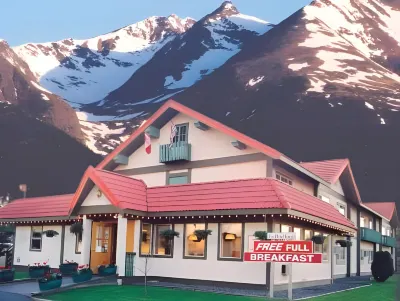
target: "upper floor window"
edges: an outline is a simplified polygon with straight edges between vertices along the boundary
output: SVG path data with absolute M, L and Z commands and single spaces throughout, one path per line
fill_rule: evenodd
M 391 229 L 386 229 L 387 231 L 386 235 L 389 236 L 391 236 Z
M 330 203 L 330 199 L 327 197 L 323 195 L 319 195 L 319 198 L 323 201 L 327 203 Z
M 341 214 L 345 216 L 346 207 L 344 205 L 340 204 L 338 204 L 338 209 Z
M 175 125 L 176 129 L 176 131 L 175 135 L 173 139 L 173 143 L 186 142 L 188 142 L 188 124 L 178 124 L 180 125 Z
M 167 174 L 167 185 L 186 184 L 190 182 L 189 177 L 189 173 L 187 172 L 183 172 L 185 173 L 171 173 Z
M 287 184 L 293 186 L 293 181 L 289 178 L 279 173 L 276 173 L 276 179 L 279 180 L 279 181 Z
M 371 219 L 369 222 L 369 229 L 373 229 L 373 223 Z
M 365 218 L 364 217 L 360 217 L 360 227 L 365 227 Z

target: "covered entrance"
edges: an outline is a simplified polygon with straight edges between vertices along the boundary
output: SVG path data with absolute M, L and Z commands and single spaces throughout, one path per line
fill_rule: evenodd
M 98 266 L 101 265 L 108 265 L 106 264 L 116 263 L 116 251 L 117 229 L 117 220 L 113 221 L 93 221 L 92 228 L 91 250 L 90 253 L 90 267 L 94 273 L 98 273 Z

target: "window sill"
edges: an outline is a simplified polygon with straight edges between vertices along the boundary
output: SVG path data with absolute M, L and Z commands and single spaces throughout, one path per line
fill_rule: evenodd
M 218 257 L 217 260 L 220 261 L 227 261 L 242 262 L 243 260 L 243 258 L 233 258 L 225 257 L 227 258 L 223 257 Z
M 198 256 L 191 256 L 185 255 L 184 254 L 183 259 L 190 259 L 201 260 L 205 260 L 208 258 L 205 256 L 202 257 Z
M 31 249 L 28 251 L 33 252 L 40 252 L 43 250 L 39 249 L 41 250 Z

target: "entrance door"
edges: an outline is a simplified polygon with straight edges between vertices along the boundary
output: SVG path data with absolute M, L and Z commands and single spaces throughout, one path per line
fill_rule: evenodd
M 99 272 L 97 266 L 110 264 L 112 260 L 113 246 L 113 236 L 115 235 L 113 229 L 115 228 L 113 224 L 109 223 L 101 222 L 93 222 L 92 229 L 91 255 L 90 262 L 90 267 L 94 273 Z

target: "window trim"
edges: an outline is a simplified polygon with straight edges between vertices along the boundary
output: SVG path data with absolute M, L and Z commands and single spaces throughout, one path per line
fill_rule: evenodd
M 155 242 L 156 235 L 154 235 L 156 226 L 159 225 L 163 226 L 170 225 L 172 230 L 175 230 L 175 225 L 170 223 L 157 223 L 155 224 L 151 224 L 152 230 L 151 245 L 152 243 L 151 252 L 151 256 L 155 258 L 173 258 L 174 254 L 174 244 L 175 238 L 171 240 L 171 255 L 164 255 L 154 254 L 155 246 L 156 240 Z
M 186 126 L 186 139 L 187 137 L 186 141 L 181 141 L 173 142 L 173 144 L 182 143 L 182 142 L 185 143 L 189 143 L 189 124 L 188 122 L 186 123 L 175 124 L 175 126 L 176 128 Z M 175 136 L 178 136 L 178 132 L 177 135 Z
M 275 179 L 282 183 L 293 187 L 294 182 L 292 178 L 285 175 L 285 174 L 278 171 L 276 171 L 275 174 Z M 288 181 L 288 183 L 283 182 L 282 180 L 277 178 L 278 176 L 282 178 L 282 177 L 287 179 Z M 291 184 L 289 183 L 290 181 L 291 183 Z
M 169 180 L 170 178 L 186 176 L 187 178 L 187 184 L 189 184 L 191 183 L 191 179 L 192 169 L 188 169 L 186 172 L 172 173 L 170 171 L 166 171 L 166 186 L 175 185 L 186 185 L 184 184 L 169 184 Z
M 77 250 L 79 235 L 82 235 L 82 233 L 78 235 L 75 235 L 75 254 L 81 254 L 81 251 L 78 252 Z M 80 241 L 82 242 L 83 238 L 82 236 Z
M 146 222 L 142 220 L 140 223 L 140 233 L 139 250 L 139 257 L 152 257 L 152 247 L 153 231 L 153 227 L 151 223 L 146 223 Z M 142 243 L 142 239 L 143 225 L 145 224 L 149 224 L 150 226 L 151 239 L 150 242 L 150 250 L 149 254 L 142 254 L 141 247 Z
M 183 235 L 183 257 L 181 258 L 186 259 L 203 260 L 207 260 L 208 244 L 208 239 L 209 238 L 205 239 L 204 250 L 204 255 L 203 257 L 193 256 L 189 256 L 185 255 L 186 247 L 186 228 L 187 224 L 196 224 L 194 223 L 186 223 L 184 224 Z M 208 223 L 195 223 L 198 224 L 205 224 L 205 230 L 209 229 L 208 228 Z
M 244 255 L 244 248 L 245 228 L 245 223 L 235 222 L 227 222 L 223 223 L 218 223 L 218 232 L 217 255 L 217 260 L 220 261 L 239 261 L 239 262 L 243 261 Z M 221 224 L 241 224 L 242 229 L 241 250 L 241 257 L 239 258 L 221 257 L 221 239 L 222 235 L 221 230 Z
M 326 203 L 330 204 L 331 199 L 328 197 L 324 195 L 321 195 L 320 193 L 319 198 L 320 200 Z M 322 199 L 324 198 L 327 200 Z
M 43 235 L 40 237 L 40 247 L 41 245 L 40 249 L 32 249 L 33 230 L 33 227 L 41 227 L 42 229 L 42 234 L 43 232 L 43 225 L 39 226 L 31 226 L 30 240 L 30 244 L 29 251 L 36 252 L 41 252 L 43 248 Z M 39 240 L 38 238 L 35 238 L 35 240 Z
M 346 212 L 347 210 L 346 205 L 344 205 L 341 203 L 337 202 L 338 210 L 339 208 L 339 214 L 340 212 L 341 214 L 340 209 L 344 209 L 343 217 L 344 215 L 346 218 Z

